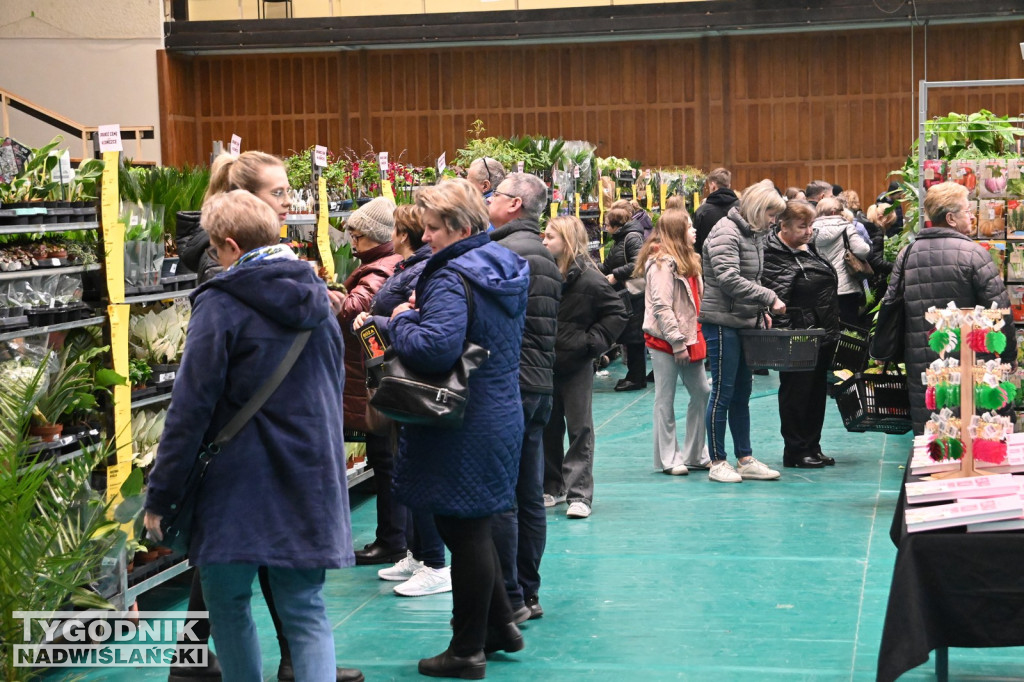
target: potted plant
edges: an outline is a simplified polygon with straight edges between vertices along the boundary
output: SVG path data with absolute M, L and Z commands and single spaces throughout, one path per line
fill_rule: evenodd
M 146 363 L 152 370 L 154 382 L 158 387 L 172 384 L 183 353 L 190 315 L 190 309 L 184 306 L 172 305 L 158 312 L 151 309 L 144 314 L 132 316 L 129 325 L 129 348 L 135 358 Z
M 32 403 L 30 433 L 45 441 L 53 441 L 59 439 L 63 427 L 62 419 L 77 410 L 96 406 L 96 398 L 93 392 L 93 374 L 90 360 L 108 351 L 109 345 L 89 350 L 82 354 L 74 356 L 71 348 L 66 348 L 58 355 L 50 352 L 43 364 L 48 365 L 55 361 L 58 369 L 41 386 Z

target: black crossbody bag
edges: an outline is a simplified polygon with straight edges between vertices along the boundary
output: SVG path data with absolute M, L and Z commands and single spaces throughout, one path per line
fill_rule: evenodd
M 298 334 L 288 352 L 264 384 L 220 431 L 210 444 L 203 444 L 184 485 L 184 492 L 179 502 L 171 507 L 172 511 L 161 519 L 162 540 L 160 544 L 178 551 L 188 551 L 199 492 L 209 464 L 222 449 L 263 406 L 268 398 L 274 393 L 293 366 L 310 338 L 312 330 L 304 330 Z

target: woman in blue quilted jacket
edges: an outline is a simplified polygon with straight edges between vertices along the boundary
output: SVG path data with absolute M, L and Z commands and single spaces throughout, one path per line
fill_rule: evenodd
M 513 507 L 523 423 L 519 391 L 519 356 L 525 321 L 529 275 L 527 262 L 487 236 L 488 213 L 478 189 L 461 178 L 420 190 L 415 203 L 423 209 L 423 240 L 433 251 L 416 286 L 414 303 L 396 305 L 386 329 L 397 355 L 410 369 L 429 374 L 448 373 L 459 358 L 467 340 L 488 348 L 490 356 L 469 380 L 470 397 L 462 424 L 458 429 L 405 424 L 396 464 L 395 493 L 405 505 L 433 513 L 438 531 L 450 551 L 453 600 L 453 636 L 445 652 L 418 662 L 421 675 L 482 680 L 486 667 L 485 652 L 522 650 L 524 643 L 513 618 L 491 532 L 491 517 Z M 472 297 L 472 316 L 468 305 L 467 287 Z

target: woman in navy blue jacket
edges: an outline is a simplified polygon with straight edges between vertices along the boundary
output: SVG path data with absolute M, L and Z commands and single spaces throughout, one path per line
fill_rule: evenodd
M 279 244 L 279 223 L 271 207 L 248 191 L 235 190 L 212 197 L 204 206 L 202 220 L 225 272 L 202 285 L 192 295 L 193 310 L 184 354 L 147 493 L 146 530 L 160 540 L 160 522 L 180 500 L 186 478 L 203 443 L 209 443 L 264 382 L 290 348 L 298 331 L 312 330 L 311 337 L 289 374 L 261 408 L 209 463 L 198 499 L 188 558 L 199 568 L 224 680 L 262 680 L 260 649 L 248 604 L 258 567 L 267 567 L 277 611 L 292 654 L 296 679 L 324 681 L 336 679 L 334 637 L 321 595 L 326 570 L 354 564 L 342 432 L 343 341 L 322 280 L 285 245 Z M 363 679 L 357 671 L 350 671 L 346 679 Z
M 492 515 L 513 507 L 523 423 L 519 391 L 519 357 L 525 321 L 529 276 L 528 263 L 487 236 L 488 214 L 479 191 L 466 180 L 453 180 L 420 190 L 415 203 L 423 209 L 424 240 L 433 251 L 415 290 L 415 307 L 406 302 L 395 308 L 387 330 L 396 353 L 407 366 L 423 373 L 445 373 L 458 361 L 467 339 L 488 349 L 491 355 L 469 380 L 470 398 L 462 425 L 456 429 L 405 424 L 395 472 L 396 494 L 407 506 L 432 512 L 438 529 L 450 552 L 453 590 L 453 635 L 446 651 L 418 663 L 421 675 L 483 679 L 486 666 L 485 651 L 517 651 L 525 645 L 513 618 L 490 528 Z M 466 279 L 473 297 L 473 315 L 470 319 L 462 276 Z

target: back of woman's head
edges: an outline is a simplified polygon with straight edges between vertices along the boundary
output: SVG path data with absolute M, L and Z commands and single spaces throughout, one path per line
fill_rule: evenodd
M 458 232 L 468 227 L 471 235 L 486 230 L 489 221 L 487 208 L 479 189 L 467 180 L 459 178 L 444 181 L 436 185 L 421 188 L 416 194 L 416 205 L 423 209 L 436 211 L 441 217 L 445 228 L 450 232 Z
M 663 255 L 675 261 L 678 272 L 686 276 L 701 276 L 700 255 L 695 252 L 691 243 L 689 234 L 692 224 L 688 211 L 677 209 L 667 209 L 661 216 L 653 230 L 651 237 L 645 244 L 638 257 L 634 276 L 644 275 L 647 260 L 654 255 Z
M 201 215 L 201 226 L 209 235 L 214 248 L 223 245 L 227 239 L 233 239 L 243 253 L 261 247 L 275 244 L 280 241 L 280 224 L 276 213 L 269 205 L 247 190 L 237 189 L 216 194 L 204 203 Z
M 754 231 L 760 232 L 767 229 L 770 221 L 768 217 L 769 213 L 779 214 L 784 210 L 786 203 L 775 187 L 771 180 L 766 179 L 748 187 L 744 190 L 740 199 L 739 208 L 740 213 Z
M 686 206 L 686 199 L 681 195 L 676 194 L 669 197 L 666 202 L 665 207 L 667 209 L 681 209 L 685 210 Z
M 252 193 L 258 192 L 261 188 L 261 174 L 263 169 L 268 166 L 283 166 L 283 162 L 277 157 L 260 151 L 246 151 L 236 157 L 229 153 L 222 153 L 215 159 L 211 169 L 211 177 L 204 201 L 216 194 L 238 189 L 243 189 Z
M 843 208 L 839 199 L 834 197 L 827 197 L 829 198 L 822 199 L 817 203 L 816 210 L 817 216 L 829 216 L 838 215 L 843 212 Z
M 923 209 L 934 226 L 948 226 L 947 215 L 958 212 L 962 207 L 963 202 L 967 199 L 968 192 L 965 186 L 950 181 L 946 181 L 932 186 L 926 192 Z
M 887 229 L 895 222 L 896 216 L 895 210 L 889 211 L 891 204 L 883 203 L 877 203 L 870 206 L 866 214 L 869 221 L 880 228 Z
M 840 202 L 851 211 L 855 213 L 862 208 L 859 194 L 853 190 L 845 190 L 839 194 Z
M 609 227 L 615 229 L 621 228 L 631 219 L 633 214 L 629 208 L 628 202 L 623 202 L 617 201 L 612 206 L 605 214 L 606 221 Z
M 419 249 L 423 244 L 422 238 L 424 230 L 422 222 L 422 215 L 423 209 L 417 205 L 408 204 L 398 206 L 394 212 L 395 230 L 395 235 L 403 234 L 407 235 L 410 248 L 414 251 Z
M 567 273 L 570 265 L 580 256 L 586 256 L 589 260 L 589 238 L 583 223 L 577 218 L 573 216 L 557 216 L 548 221 L 545 231 L 552 231 L 560 237 L 566 247 L 561 255 L 555 259 L 563 275 Z

